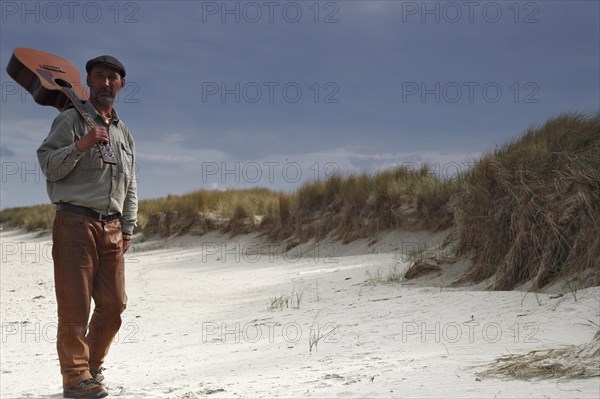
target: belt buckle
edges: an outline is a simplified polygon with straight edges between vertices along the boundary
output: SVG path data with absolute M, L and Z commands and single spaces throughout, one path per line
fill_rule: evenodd
M 110 220 L 110 215 L 105 215 L 99 214 L 98 217 L 99 220 L 103 222 L 111 221 Z

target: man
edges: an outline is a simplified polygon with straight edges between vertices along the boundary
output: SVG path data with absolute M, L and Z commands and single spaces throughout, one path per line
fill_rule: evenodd
M 129 249 L 131 237 L 137 221 L 137 192 L 134 165 L 134 141 L 127 127 L 119 118 L 113 106 L 117 94 L 125 85 L 125 68 L 115 57 L 104 55 L 88 61 L 86 67 L 90 98 L 83 106 L 98 126 L 91 128 L 75 108 L 62 112 L 54 121 L 48 136 L 36 152 L 47 183 L 47 190 L 51 201 L 57 205 L 52 235 L 55 286 L 58 314 L 58 329 L 57 346 L 65 398 L 102 398 L 109 394 L 103 382 L 102 367 L 111 343 L 121 324 L 121 313 L 125 310 L 127 298 L 124 285 L 124 253 Z M 97 143 L 108 143 L 117 160 L 116 164 L 104 163 L 100 156 Z M 94 313 L 89 321 L 92 297 L 94 301 Z

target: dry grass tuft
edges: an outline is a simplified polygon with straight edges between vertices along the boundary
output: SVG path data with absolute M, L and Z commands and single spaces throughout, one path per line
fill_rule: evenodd
M 600 330 L 590 342 L 583 345 L 556 349 L 532 351 L 524 355 L 508 355 L 497 358 L 495 363 L 491 364 L 487 370 L 477 374 L 482 377 L 503 378 L 512 378 L 525 380 L 534 379 L 563 378 L 587 378 L 600 376 Z

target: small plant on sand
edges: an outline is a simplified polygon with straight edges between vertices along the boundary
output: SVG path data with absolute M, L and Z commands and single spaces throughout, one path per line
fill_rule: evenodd
M 318 343 L 323 337 L 320 333 L 320 329 L 319 327 L 317 328 L 312 328 L 310 329 L 309 340 L 309 352 L 312 352 L 313 348 L 316 350 L 318 345 Z
M 367 278 L 365 282 L 365 285 L 377 285 L 382 283 L 383 281 L 380 268 L 376 268 L 378 269 L 373 273 L 371 271 L 367 270 L 366 272 Z
M 521 306 L 523 306 L 525 300 L 529 292 L 533 292 L 534 295 L 538 306 L 542 306 L 543 305 L 543 301 L 541 300 L 537 291 L 526 291 L 522 293 L 521 300 Z
M 268 310 L 272 311 L 277 310 L 281 310 L 285 308 L 289 308 L 290 297 L 286 295 L 282 294 L 281 295 L 272 297 L 270 299 L 270 305 L 268 306 Z
M 373 273 L 370 271 L 366 270 L 367 278 L 364 285 L 371 285 L 386 284 L 397 283 L 403 281 L 404 279 L 403 275 L 400 269 L 400 265 L 397 261 L 393 266 L 390 266 L 386 274 L 382 275 L 381 269 L 379 268 Z
M 304 290 L 297 290 L 294 286 L 290 295 L 282 294 L 274 296 L 269 299 L 269 305 L 267 309 L 271 311 L 278 310 L 283 310 L 284 308 L 288 308 L 299 309 L 304 294 Z
M 391 265 L 385 277 L 385 282 L 388 283 L 397 283 L 402 281 L 403 279 L 403 274 L 400 270 L 400 266 L 398 262 L 396 262 L 392 267 Z
M 331 336 L 335 335 L 339 331 L 339 326 L 337 325 L 331 329 L 322 334 L 322 330 L 320 325 L 313 322 L 313 325 L 310 330 L 309 339 L 309 352 L 312 352 L 313 349 L 316 350 L 318 349 L 318 343 L 325 338 L 329 336 L 331 340 Z M 327 327 L 327 324 L 324 325 Z
M 300 290 L 296 291 L 295 286 L 292 290 L 291 297 L 291 307 L 297 309 L 299 309 L 302 298 L 304 294 L 304 290 Z

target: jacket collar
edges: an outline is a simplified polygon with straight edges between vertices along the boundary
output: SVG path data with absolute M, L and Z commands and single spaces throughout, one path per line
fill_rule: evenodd
M 92 104 L 91 101 L 87 101 L 84 105 L 86 109 L 94 118 L 95 119 L 98 117 L 102 118 L 101 114 L 98 112 Z M 117 124 L 120 120 L 117 113 L 115 109 L 113 107 L 112 112 L 112 123 L 113 123 Z

